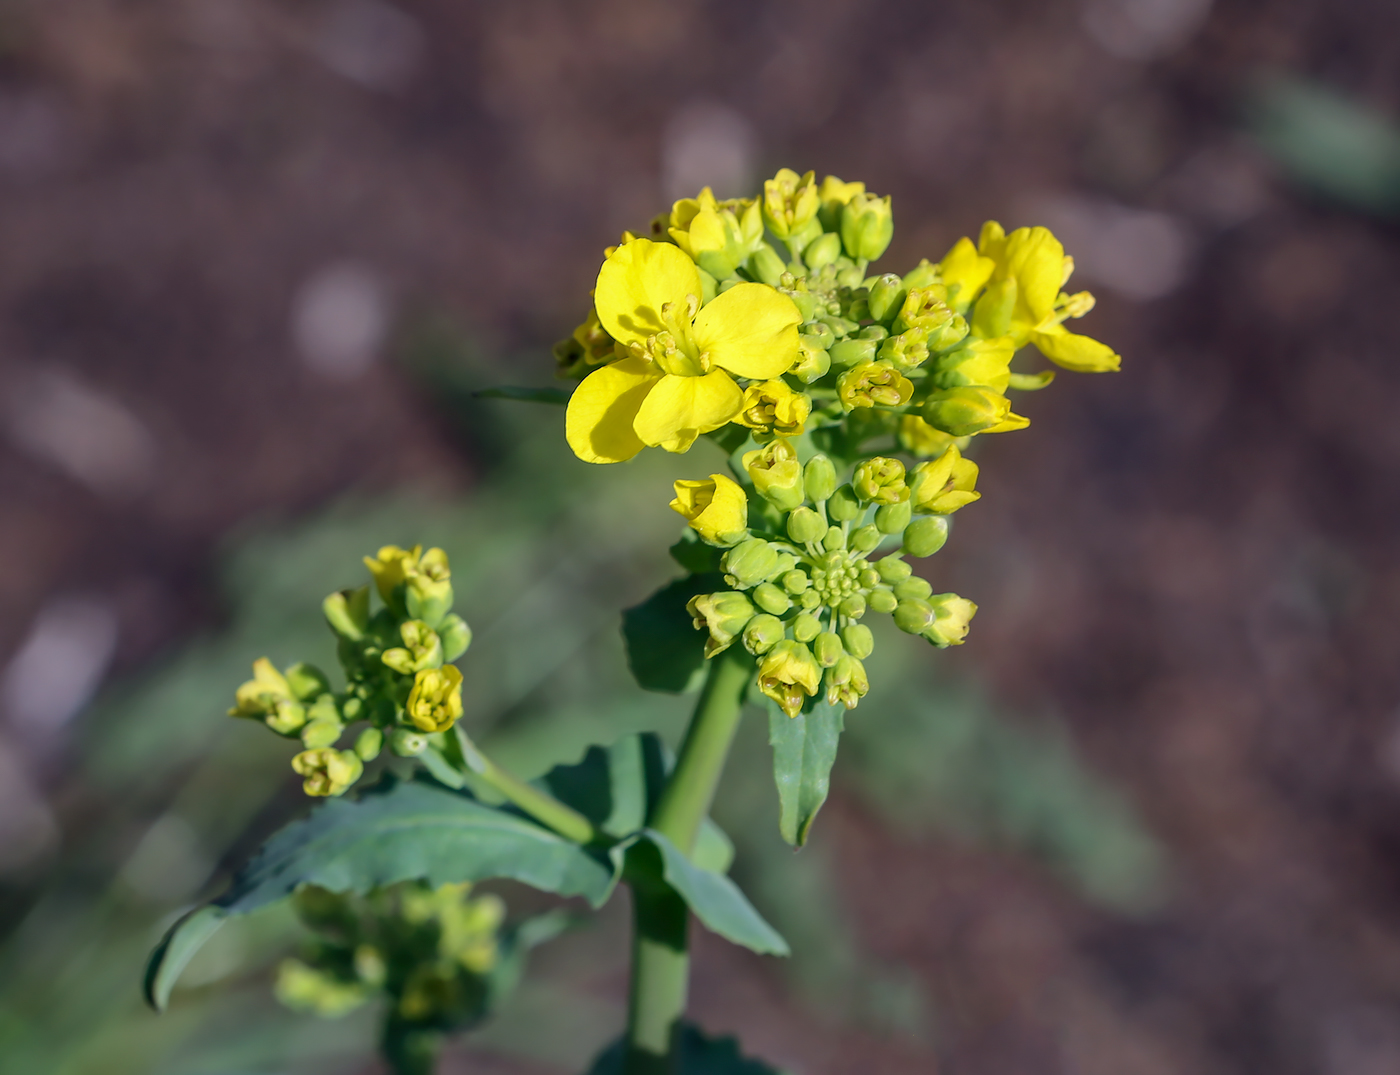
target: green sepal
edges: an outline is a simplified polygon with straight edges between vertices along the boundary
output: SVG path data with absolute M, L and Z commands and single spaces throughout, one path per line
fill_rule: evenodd
M 721 575 L 705 573 L 677 579 L 655 593 L 645 601 L 623 612 L 623 632 L 629 667 L 636 681 L 643 689 L 665 693 L 682 694 L 697 690 L 705 675 L 704 645 L 706 633 L 696 629 L 685 604 L 693 597 L 727 588 Z
M 1055 379 L 1055 370 L 1045 370 L 1035 374 L 1011 373 L 1008 384 L 1009 388 L 1020 391 L 1037 391 L 1046 387 Z
M 770 738 L 774 759 L 774 775 L 780 802 L 779 828 L 784 840 L 795 847 L 801 847 L 806 842 L 811 826 L 829 793 L 830 772 L 836 757 L 839 739 L 844 726 L 844 706 L 830 705 L 820 697 L 807 709 L 790 719 L 774 702 L 768 701 Z
M 741 1055 L 738 1041 L 733 1037 L 710 1038 L 692 1024 L 686 1023 L 680 1028 L 678 1045 L 679 1063 L 676 1075 L 780 1075 L 779 1070 L 762 1061 Z M 585 1075 L 623 1075 L 627 1041 L 623 1038 L 615 1042 L 596 1058 Z

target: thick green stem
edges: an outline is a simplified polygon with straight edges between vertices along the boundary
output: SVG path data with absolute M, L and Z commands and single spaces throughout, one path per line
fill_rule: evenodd
M 465 766 L 484 783 L 528 814 L 561 835 L 582 844 L 592 843 L 599 836 L 596 828 L 586 817 L 549 794 L 502 768 L 482 753 L 468 737 L 459 730 L 458 736 Z
M 634 915 L 633 962 L 625 1075 L 676 1075 L 678 1069 L 677 1043 L 686 1006 L 688 977 L 688 908 L 670 888 L 639 883 L 632 884 Z M 651 826 L 689 855 L 700 827 L 708 812 L 739 722 L 744 691 L 752 672 L 752 661 L 737 647 L 715 658 L 684 741 L 677 764 L 651 818 Z

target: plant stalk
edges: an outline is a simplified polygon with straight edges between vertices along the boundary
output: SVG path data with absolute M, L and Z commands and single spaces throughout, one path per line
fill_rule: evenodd
M 687 999 L 689 910 L 677 894 L 667 887 L 635 881 L 631 884 L 634 920 L 633 961 L 624 1075 L 679 1075 L 678 1043 Z M 691 854 L 700 825 L 708 813 L 740 720 L 743 696 L 754 667 L 747 654 L 736 646 L 714 659 L 671 777 L 650 820 L 653 827 L 687 855 Z
M 458 735 L 465 766 L 483 782 L 532 817 L 561 835 L 580 844 L 590 844 L 600 835 L 594 825 L 580 813 L 549 794 L 500 767 L 480 751 L 467 735 L 459 730 Z

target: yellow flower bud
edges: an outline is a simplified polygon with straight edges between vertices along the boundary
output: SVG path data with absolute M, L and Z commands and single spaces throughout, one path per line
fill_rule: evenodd
M 455 666 L 449 665 L 439 669 L 427 669 L 417 672 L 405 709 L 409 722 L 425 734 L 447 730 L 461 717 L 463 710 L 461 692 L 462 674 Z
M 858 408 L 868 408 L 878 405 L 890 407 L 902 405 L 908 402 L 913 393 L 913 384 L 887 361 L 861 362 L 838 377 L 837 386 L 838 395 L 844 408 L 848 411 Z
M 585 321 L 574 330 L 572 337 L 580 346 L 583 360 L 587 367 L 596 367 L 614 359 L 615 341 L 600 323 L 595 309 L 591 307 Z
M 975 386 L 967 386 L 940 390 L 931 395 L 922 412 L 922 418 L 935 428 L 956 437 L 968 436 L 983 432 L 1000 432 L 1023 427 L 1029 424 L 1027 420 L 1011 413 L 1010 402 L 1004 395 L 990 388 Z
M 706 543 L 722 547 L 734 545 L 745 537 L 747 532 L 747 498 L 742 488 L 727 476 L 715 473 L 707 480 L 678 480 L 674 482 L 675 498 L 670 504 L 670 508 L 681 514 Z
M 863 664 L 858 658 L 848 654 L 843 656 L 825 673 L 826 691 L 826 700 L 829 705 L 841 704 L 848 709 L 854 709 L 858 704 L 860 699 L 868 693 L 869 685 L 867 674 Z
M 843 207 L 840 226 L 842 241 L 848 255 L 852 258 L 869 262 L 878 259 L 888 247 L 893 235 L 891 196 L 878 197 L 861 193 L 855 195 Z
M 741 461 L 757 492 L 781 511 L 790 511 L 802 504 L 804 497 L 803 468 L 798 459 L 796 451 L 787 440 L 778 439 L 758 450 L 745 453 Z
M 374 559 L 365 556 L 364 561 L 370 572 L 380 596 L 386 603 L 390 602 L 396 588 L 405 582 L 406 578 L 416 571 L 422 550 L 420 545 L 408 550 L 391 545 L 382 547 Z
M 840 228 L 841 210 L 856 194 L 865 194 L 865 184 L 859 181 L 845 182 L 837 177 L 829 175 L 823 179 L 818 190 L 820 204 L 819 217 L 824 228 L 830 232 L 838 232 Z
M 782 168 L 772 180 L 765 181 L 762 208 L 763 220 L 776 236 L 785 240 L 801 234 L 814 219 L 821 203 L 813 172 L 809 171 L 800 177 L 792 169 Z
M 444 654 L 442 642 L 437 633 L 422 620 L 409 620 L 400 625 L 400 633 L 404 646 L 385 650 L 381 658 L 384 664 L 395 671 L 410 676 L 420 670 L 439 667 L 443 664 Z
M 340 751 L 328 748 L 306 750 L 292 758 L 292 767 L 297 774 L 304 777 L 304 791 L 307 795 L 320 797 L 341 795 L 360 778 L 363 772 L 363 763 L 357 754 L 350 750 Z
M 905 467 L 901 461 L 888 457 L 875 457 L 858 464 L 852 480 L 853 488 L 862 501 L 884 504 L 898 503 L 909 499 L 910 491 L 905 481 Z
M 938 460 L 919 463 L 911 471 L 908 480 L 915 510 L 925 513 L 947 515 L 980 498 L 980 493 L 974 491 L 979 469 L 975 463 L 963 457 L 956 445 L 951 445 Z
M 677 201 L 674 205 L 667 230 L 668 237 L 698 264 L 700 268 L 720 280 L 732 277 L 737 269 L 762 243 L 763 225 L 760 207 L 755 200 L 747 199 L 719 202 L 707 186 L 696 198 Z
M 369 586 L 363 586 L 353 590 L 340 591 L 329 596 L 323 602 L 323 612 L 333 631 L 341 637 L 353 641 L 361 639 L 367 626 L 369 613 Z
M 805 644 L 785 639 L 778 642 L 767 652 L 759 666 L 758 681 L 761 691 L 776 702 L 787 716 L 794 718 L 799 713 L 806 698 L 816 695 L 821 679 L 821 670 L 811 651 Z
M 1012 340 L 1007 336 L 988 339 L 972 339 L 957 349 L 938 358 L 934 368 L 933 383 L 940 388 L 951 388 L 969 386 L 984 386 L 1003 394 L 1010 383 L 1010 366 L 1015 350 Z
M 711 658 L 729 647 L 755 615 L 755 608 L 744 594 L 734 591 L 723 591 L 718 593 L 698 595 L 688 602 L 687 609 L 697 629 L 707 629 L 710 635 L 705 644 L 705 658 Z
M 917 457 L 924 458 L 942 454 L 949 445 L 961 442 L 960 448 L 966 446 L 967 438 L 956 438 L 933 427 L 917 415 L 905 415 L 901 417 L 898 432 L 898 442 L 904 450 Z
M 909 329 L 896 336 L 889 337 L 881 344 L 878 354 L 880 359 L 888 362 L 901 371 L 915 368 L 927 360 L 929 353 L 926 333 L 918 329 Z
M 905 528 L 902 540 L 902 549 L 910 555 L 921 558 L 932 555 L 941 549 L 946 542 L 949 530 L 949 524 L 945 515 L 931 515 L 919 518 Z
M 292 701 L 292 693 L 286 678 L 264 657 L 257 660 L 252 664 L 253 678 L 238 687 L 235 696 L 235 706 L 227 712 L 231 716 L 261 718 L 275 707 L 279 701 Z
M 824 376 L 830 369 L 831 359 L 827 350 L 819 346 L 815 337 L 803 334 L 799 336 L 797 361 L 789 373 L 805 384 L 810 384 Z
M 803 432 L 805 422 L 811 411 L 811 399 L 804 393 L 796 392 L 782 379 L 774 379 L 750 385 L 745 391 L 740 412 L 733 420 L 763 435 L 774 435 L 782 437 L 796 436 Z

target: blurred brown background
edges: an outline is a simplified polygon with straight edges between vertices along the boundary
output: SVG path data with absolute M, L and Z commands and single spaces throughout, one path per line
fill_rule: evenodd
M 1377 116 L 1400 113 L 1400 8 L 1380 0 L 1159 0 L 705 3 L 695 0 L 472 4 L 442 0 L 5 0 L 0 18 L 0 899 L 12 987 L 41 963 L 58 870 L 72 899 L 110 883 L 71 859 L 107 802 L 86 773 L 84 706 L 103 683 L 118 691 L 230 619 L 216 576 L 221 551 L 263 521 L 310 518 L 349 493 L 370 498 L 405 486 L 466 505 L 501 460 L 493 407 L 443 407 L 453 369 L 474 383 L 548 383 L 548 345 L 582 314 L 602 247 L 702 183 L 744 194 L 780 165 L 837 174 L 894 197 L 898 235 L 882 269 L 937 256 L 988 217 L 1055 228 L 1101 301 L 1084 328 L 1125 355 L 1121 375 L 1063 378 L 1023 405 L 1034 426 L 983 448 L 983 501 L 968 511 L 933 574 L 982 606 L 956 668 L 1024 722 L 1054 721 L 1087 766 L 1128 800 L 1167 864 L 1157 895 L 1132 911 L 1094 904 L 1014 846 L 892 825 L 842 782 L 819 825 L 833 868 L 822 885 L 864 957 L 905 967 L 924 1006 L 903 1025 L 833 1017 L 770 964 L 704 939 L 695 984 L 696 1018 L 795 1072 L 1380 1075 L 1400 1071 L 1400 725 L 1397 720 L 1400 327 L 1400 137 Z M 0 1008 L 0 1071 L 96 1071 L 90 1056 L 6 1064 L 38 1016 Z M 468 1044 L 453 1070 L 556 1072 L 564 1067 Z M 125 912 L 137 938 L 115 988 L 134 990 L 140 950 L 169 906 Z M 411 341 L 446 324 L 463 343 L 442 366 L 413 362 Z M 132 1071 L 283 1071 L 167 1059 Z M 559 413 L 542 410 L 515 429 L 556 446 Z M 616 1001 L 625 987 L 620 964 L 587 986 Z M 302 1061 L 286 1070 L 374 1070 L 369 1061 Z M 667 528 L 662 481 L 639 510 Z M 196 721 L 215 721 L 229 684 L 217 682 Z M 1343 96 L 1290 98 L 1276 78 Z M 655 556 L 629 600 L 667 577 Z M 594 489 L 629 480 L 621 469 L 587 476 Z M 158 1033 L 133 1004 L 130 1035 Z

